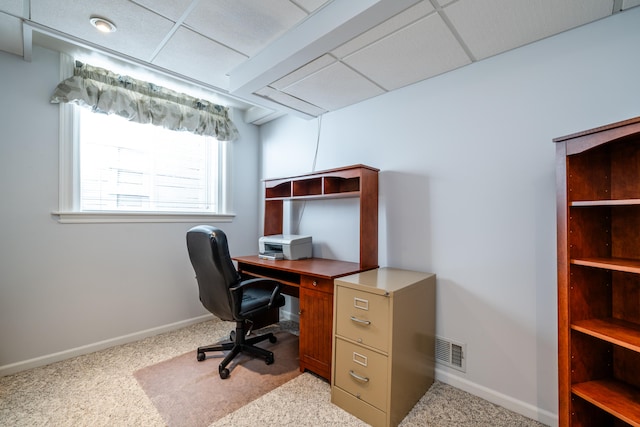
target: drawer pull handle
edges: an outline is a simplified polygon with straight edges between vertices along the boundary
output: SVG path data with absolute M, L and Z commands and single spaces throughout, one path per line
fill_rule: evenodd
M 359 381 L 364 382 L 369 382 L 369 378 L 361 376 L 357 374 L 352 370 L 349 371 L 350 376 Z
M 354 316 L 351 316 L 350 319 L 355 322 L 362 324 L 369 325 L 371 324 L 371 321 L 359 319 Z

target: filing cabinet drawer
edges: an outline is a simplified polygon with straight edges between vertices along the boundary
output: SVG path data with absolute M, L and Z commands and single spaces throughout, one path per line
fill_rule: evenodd
M 388 387 L 387 357 L 381 354 L 344 340 L 337 338 L 336 343 L 336 358 L 340 361 L 340 365 L 336 367 L 335 376 L 335 385 L 362 400 L 381 410 L 386 412 L 386 395 Z
M 387 414 L 385 412 L 378 409 L 356 397 L 337 387 L 332 387 L 332 402 L 341 408 L 352 414 L 374 427 L 386 427 Z
M 336 334 L 380 350 L 384 352 L 388 352 L 389 328 L 389 297 L 338 286 L 336 290 Z
M 333 281 L 330 279 L 324 279 L 316 277 L 310 276 L 301 276 L 301 286 L 307 288 L 325 292 L 333 293 L 334 289 Z

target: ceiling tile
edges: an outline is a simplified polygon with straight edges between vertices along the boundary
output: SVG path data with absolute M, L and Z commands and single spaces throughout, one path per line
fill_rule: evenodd
M 470 60 L 438 14 L 433 14 L 347 57 L 343 61 L 383 87 L 387 90 L 393 90 L 407 85 L 451 70 L 470 63 Z
M 445 6 L 453 2 L 458 1 L 456 0 L 435 0 L 439 5 L 441 7 Z
M 201 81 L 226 91 L 228 87 L 228 78 L 226 71 L 232 69 L 246 59 L 244 56 L 190 30 L 180 27 L 161 50 L 151 63 Z
M 132 0 L 133 2 L 141 5 L 148 9 L 165 17 L 175 22 L 179 20 L 194 0 Z
M 29 10 L 25 10 L 24 0 L 2 0 L 0 3 L 0 11 L 19 17 L 28 18 L 28 15 L 24 14 Z
M 319 116 L 327 111 L 319 107 L 308 103 L 303 100 L 293 97 L 285 93 L 276 90 L 270 87 L 265 87 L 254 93 L 278 103 L 313 116 Z
M 429 1 L 423 1 L 413 6 L 360 35 L 332 51 L 332 54 L 338 58 L 342 58 L 357 51 L 378 40 L 422 18 L 435 10 Z
M 290 0 L 294 3 L 308 12 L 312 12 L 314 11 L 325 4 L 328 3 L 334 0 Z
M 270 86 L 276 89 L 282 89 L 306 77 L 337 61 L 333 56 L 326 54 L 305 65 L 284 77 L 270 84 Z
M 284 92 L 330 111 L 382 94 L 385 91 L 342 63 L 337 62 L 306 78 L 287 87 Z
M 307 17 L 306 13 L 288 0 L 262 0 L 258 2 L 254 0 L 217 0 L 213 1 L 201 1 L 186 19 L 185 24 L 198 32 L 247 56 L 252 56 L 297 23 Z
M 555 34 L 612 14 L 612 0 L 503 0 L 461 0 L 444 8 L 444 12 L 476 59 L 482 59 Z
M 32 20 L 70 35 L 127 55 L 148 60 L 158 45 L 173 26 L 172 22 L 160 16 L 126 0 L 82 0 L 78 1 L 38 0 L 31 0 L 31 12 Z M 118 27 L 116 32 L 107 34 L 101 33 L 90 25 L 89 18 L 94 15 L 101 16 L 110 20 Z
M 18 55 L 23 55 L 22 27 L 22 23 L 21 19 L 2 13 L 0 13 L 0 50 Z

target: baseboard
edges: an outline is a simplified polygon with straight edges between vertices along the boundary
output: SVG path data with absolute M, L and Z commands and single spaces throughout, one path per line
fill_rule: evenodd
M 558 426 L 558 415 L 554 413 L 541 409 L 535 406 L 508 396 L 472 382 L 437 367 L 435 371 L 435 376 L 437 380 L 484 399 L 505 408 L 552 427 Z
M 140 340 L 152 336 L 182 328 L 211 319 L 211 314 L 201 316 L 157 327 L 118 337 L 55 353 L 6 365 L 0 366 L 0 376 L 4 376 L 45 365 L 112 347 Z
M 289 311 L 286 311 L 281 308 L 280 311 L 280 316 L 281 320 L 290 320 L 299 323 L 299 316 L 297 313 L 293 313 Z

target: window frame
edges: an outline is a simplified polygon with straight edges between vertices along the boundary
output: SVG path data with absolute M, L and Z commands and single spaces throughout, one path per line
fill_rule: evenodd
M 218 212 L 212 213 L 128 211 L 80 211 L 80 192 L 79 117 L 78 107 L 71 104 L 59 103 L 60 112 L 59 133 L 59 187 L 58 210 L 51 213 L 59 223 L 180 223 L 207 222 L 231 222 L 235 216 L 231 209 L 231 181 L 230 166 L 232 159 L 232 142 L 219 142 L 219 149 Z M 63 63 L 72 66 L 73 60 L 64 54 L 65 60 L 61 55 L 61 75 L 65 68 Z

